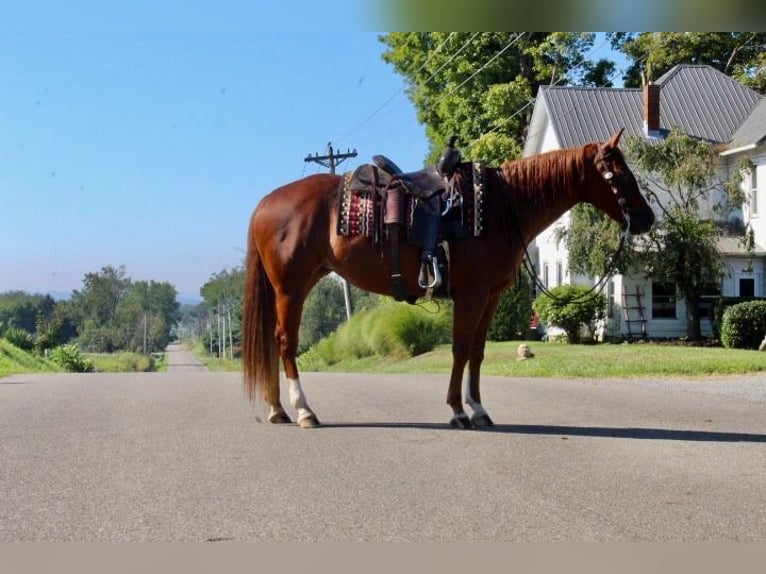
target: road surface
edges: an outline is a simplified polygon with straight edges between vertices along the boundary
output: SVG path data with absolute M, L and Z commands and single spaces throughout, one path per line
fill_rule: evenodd
M 189 351 L 178 345 L 168 345 L 165 356 L 166 358 L 167 370 L 170 372 L 203 372 L 208 371 L 208 368 L 198 361 L 196 357 Z
M 246 402 L 239 373 L 173 372 L 169 373 L 29 375 L 0 378 L 0 541 L 766 541 L 766 385 L 762 376 L 703 380 L 595 381 L 485 377 L 484 400 L 497 425 L 490 431 L 457 431 L 447 427 L 446 376 L 330 374 L 307 373 L 302 377 L 307 396 L 325 426 L 314 430 L 256 422 L 265 411 Z

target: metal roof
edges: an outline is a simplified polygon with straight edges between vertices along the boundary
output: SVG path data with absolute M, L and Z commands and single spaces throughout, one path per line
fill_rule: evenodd
M 764 97 L 710 66 L 694 65 L 677 65 L 656 81 L 660 88 L 660 131 L 668 131 L 674 127 L 691 136 L 720 144 L 730 144 L 737 133 L 736 142 L 757 138 L 759 142 L 766 134 L 766 111 L 762 111 Z M 563 87 L 540 87 L 536 104 L 544 106 L 561 147 L 576 147 L 592 141 L 604 141 L 620 128 L 625 126 L 627 135 L 645 135 L 643 124 L 643 89 Z M 530 133 L 530 137 L 534 142 L 540 134 Z M 745 128 L 752 122 L 758 125 Z
M 735 133 L 729 146 L 732 150 L 748 146 L 756 146 L 766 141 L 766 98 L 762 98 L 756 108 L 742 125 Z

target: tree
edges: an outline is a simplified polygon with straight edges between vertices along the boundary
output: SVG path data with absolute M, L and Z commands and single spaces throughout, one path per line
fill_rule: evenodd
M 245 274 L 244 265 L 230 270 L 224 270 L 211 276 L 210 280 L 204 284 L 200 290 L 205 305 L 208 311 L 208 325 L 209 345 L 219 356 L 229 347 L 229 353 L 233 355 L 233 347 L 240 343 L 240 333 L 242 302 L 244 296 Z
M 73 318 L 78 330 L 78 342 L 84 349 L 99 352 L 112 352 L 118 350 L 144 351 L 149 352 L 163 350 L 169 341 L 171 331 L 179 319 L 178 305 L 176 301 L 177 291 L 173 285 L 166 282 L 144 281 L 133 282 L 127 274 L 124 266 L 117 267 L 107 266 L 97 273 L 87 273 L 83 281 L 83 290 L 73 291 L 72 298 L 66 305 L 67 312 Z
M 740 185 L 742 169 L 733 169 L 730 177 L 723 177 L 718 170 L 716 151 L 711 144 L 672 130 L 664 140 L 655 143 L 640 137 L 626 138 L 625 150 L 635 168 L 634 173 L 653 207 L 661 215 L 650 232 L 644 236 L 635 249 L 625 251 L 616 268 L 623 272 L 630 268 L 645 273 L 648 278 L 675 284 L 679 297 L 686 300 L 687 338 L 693 341 L 701 339 L 699 303 L 703 295 L 719 284 L 725 270 L 722 258 L 717 248 L 717 239 L 732 229 L 730 215 L 743 201 Z M 619 228 L 591 208 L 573 209 L 570 228 L 564 233 L 569 252 L 569 267 L 575 272 L 593 276 L 603 274 L 606 261 L 616 250 Z
M 717 241 L 727 230 L 728 216 L 745 200 L 740 186 L 745 163 L 725 176 L 719 172 L 716 149 L 710 144 L 673 130 L 660 144 L 638 137 L 628 138 L 626 149 L 638 168 L 637 179 L 652 203 L 663 215 L 647 236 L 649 246 L 637 253 L 639 263 L 649 277 L 675 282 L 679 295 L 686 300 L 687 337 L 694 341 L 701 339 L 699 303 L 704 293 L 719 284 L 725 271 L 724 262 L 717 248 Z
M 645 82 L 654 81 L 677 64 L 702 64 L 709 65 L 734 78 L 743 84 L 766 95 L 766 33 L 758 32 L 650 32 L 634 33 L 621 32 L 608 34 L 613 46 L 623 52 L 633 62 L 624 75 L 624 86 L 629 87 L 641 87 Z
M 520 155 L 531 112 L 531 103 L 539 86 L 544 84 L 589 83 L 602 79 L 609 62 L 591 62 L 582 55 L 593 45 L 595 34 L 562 32 L 512 33 L 508 32 L 472 33 L 421 32 L 417 33 L 391 33 L 380 36 L 380 41 L 388 47 L 383 56 L 408 83 L 407 93 L 416 108 L 419 121 L 424 125 L 431 147 L 426 163 L 434 164 L 450 135 L 456 135 L 465 157 L 486 160 L 490 165 Z
M 505 291 L 501 296 L 498 308 L 488 331 L 488 339 L 492 341 L 503 341 L 516 340 L 524 338 L 529 328 L 532 315 L 532 294 L 530 277 L 526 271 L 519 271 L 515 284 Z
M 339 281 L 332 277 L 327 276 L 322 278 L 312 290 L 305 300 L 299 334 L 299 352 L 304 352 L 317 342 L 333 332 L 346 320 L 345 301 L 341 285 Z
M 85 273 L 82 291 L 74 290 L 70 301 L 71 309 L 78 327 L 80 344 L 87 350 L 103 352 L 112 352 L 120 348 L 124 337 L 116 323 L 118 307 L 121 300 L 127 292 L 130 286 L 130 279 L 126 274 L 124 265 L 119 267 L 105 266 L 97 273 Z
M 163 350 L 170 341 L 170 335 L 172 327 L 180 320 L 179 305 L 176 300 L 177 294 L 176 288 L 167 282 L 144 281 L 133 282 L 128 291 L 120 302 L 117 315 L 117 321 L 125 337 L 119 346 L 132 351 L 153 352 Z
M 24 330 L 31 334 L 35 334 L 38 319 L 41 315 L 49 320 L 53 316 L 56 306 L 55 300 L 48 295 L 31 294 L 21 291 L 11 291 L 0 294 L 0 331 L 4 328 L 13 327 Z

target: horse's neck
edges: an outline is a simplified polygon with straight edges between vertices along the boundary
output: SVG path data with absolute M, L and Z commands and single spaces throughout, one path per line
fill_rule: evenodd
M 552 224 L 582 199 L 584 175 L 583 170 L 586 149 L 562 150 L 514 162 L 506 168 L 501 168 L 498 175 L 502 183 L 499 187 L 499 193 L 504 194 L 503 202 L 512 212 L 508 224 L 518 226 L 526 240 L 530 241 L 541 232 Z

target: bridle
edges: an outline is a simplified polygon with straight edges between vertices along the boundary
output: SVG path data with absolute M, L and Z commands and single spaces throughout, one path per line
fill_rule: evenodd
M 619 239 L 617 248 L 599 281 L 579 297 L 572 299 L 564 299 L 555 295 L 541 281 L 536 271 L 528 249 L 528 245 L 523 237 L 515 209 L 511 209 L 512 216 L 515 220 L 511 226 L 515 229 L 523 249 L 523 261 L 526 271 L 533 280 L 537 289 L 551 299 L 559 303 L 585 304 L 591 301 L 602 292 L 608 282 L 615 273 L 618 259 L 625 245 L 630 240 L 630 216 L 626 207 L 626 200 L 623 192 L 616 177 L 614 171 L 607 168 L 602 169 L 597 164 L 596 168 L 600 173 L 602 177 L 609 185 L 616 199 L 625 223 L 625 228 Z

